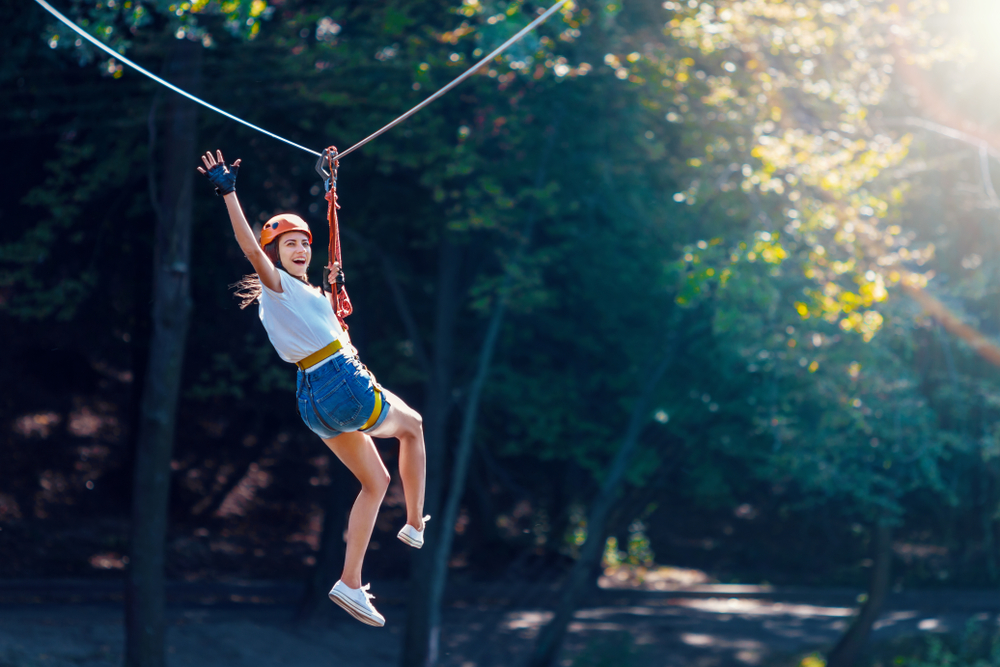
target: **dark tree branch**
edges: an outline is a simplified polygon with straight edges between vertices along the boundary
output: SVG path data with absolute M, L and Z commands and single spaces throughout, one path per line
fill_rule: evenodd
M 880 521 L 872 529 L 872 547 L 873 564 L 870 576 L 867 599 L 848 630 L 841 638 L 828 656 L 827 667 L 853 667 L 857 665 L 872 628 L 880 613 L 888 593 L 891 569 L 892 551 L 892 527 Z
M 601 556 L 605 541 L 608 516 L 617 498 L 623 478 L 639 440 L 642 429 L 647 424 L 649 405 L 655 390 L 671 364 L 675 355 L 674 334 L 672 326 L 661 358 L 649 375 L 645 386 L 635 401 L 627 428 L 599 492 L 592 505 L 588 516 L 586 540 L 563 588 L 562 596 L 553 618 L 542 630 L 537 640 L 529 663 L 529 667 L 551 667 L 558 656 L 566 631 L 576 609 L 581 592 L 585 590 L 589 579 Z

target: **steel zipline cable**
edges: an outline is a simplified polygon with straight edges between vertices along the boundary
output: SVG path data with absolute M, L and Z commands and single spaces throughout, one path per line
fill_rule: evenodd
M 203 106 L 243 125 L 315 156 L 323 156 L 323 153 L 315 151 L 264 129 L 223 110 L 189 93 L 154 74 L 119 53 L 93 36 L 57 10 L 44 0 L 34 0 L 43 8 L 68 27 L 92 44 L 111 56 L 165 87 Z M 404 121 L 448 92 L 519 40 L 571 0 L 561 0 L 546 11 L 454 80 L 411 109 L 372 134 L 335 156 L 340 159 Z
M 44 0 L 34 0 L 43 8 L 86 40 L 108 54 L 158 83 L 183 96 L 205 107 L 257 131 L 319 157 L 321 153 L 312 150 L 268 131 L 225 111 L 185 91 L 150 72 L 114 50 L 90 34 L 71 20 L 59 12 Z
M 413 108 L 374 133 L 338 154 L 338 159 L 342 158 L 410 117 L 437 99 L 445 94 L 515 43 L 558 10 L 570 0 L 561 0 L 554 5 L 490 53 L 457 78 Z

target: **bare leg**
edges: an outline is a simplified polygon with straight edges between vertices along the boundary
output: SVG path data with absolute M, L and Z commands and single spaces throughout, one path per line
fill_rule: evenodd
M 349 432 L 323 441 L 360 481 L 362 488 L 352 508 L 348 522 L 345 564 L 341 579 L 349 588 L 357 589 L 361 587 L 361 573 L 364 556 L 369 544 L 377 515 L 389 483 L 389 475 L 370 437 L 360 432 Z
M 384 438 L 396 438 L 400 441 L 399 460 L 399 469 L 406 502 L 407 516 L 407 523 L 419 530 L 423 530 L 423 512 L 426 472 L 426 457 L 421 416 L 393 393 L 383 389 L 389 404 L 389 412 L 382 424 L 366 433 L 375 437 Z

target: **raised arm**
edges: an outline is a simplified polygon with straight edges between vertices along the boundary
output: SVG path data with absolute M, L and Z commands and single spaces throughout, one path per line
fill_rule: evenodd
M 207 177 L 216 187 L 218 193 L 223 195 L 237 241 L 256 271 L 263 285 L 275 292 L 282 292 L 279 273 L 277 269 L 261 248 L 242 210 L 235 192 L 235 180 L 241 160 L 237 160 L 227 168 L 220 150 L 214 156 L 210 151 L 201 157 L 205 167 L 197 167 L 198 171 Z

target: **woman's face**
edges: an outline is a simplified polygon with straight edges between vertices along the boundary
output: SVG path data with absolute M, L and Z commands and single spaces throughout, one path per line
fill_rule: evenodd
M 280 262 L 287 272 L 295 277 L 304 278 L 311 260 L 312 252 L 308 237 L 304 232 L 292 231 L 282 234 L 278 240 L 278 251 Z

